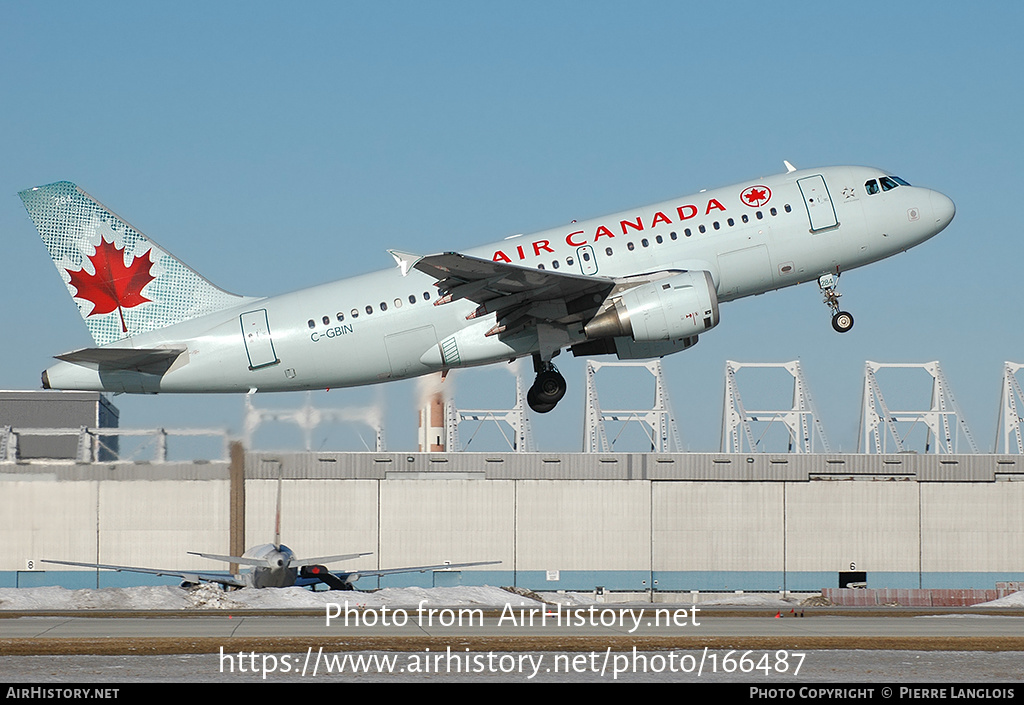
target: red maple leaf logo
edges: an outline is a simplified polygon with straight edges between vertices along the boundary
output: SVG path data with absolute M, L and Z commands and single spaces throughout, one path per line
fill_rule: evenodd
M 150 274 L 153 263 L 150 250 L 140 257 L 135 257 L 129 266 L 124 265 L 124 248 L 118 249 L 112 241 L 108 243 L 103 237 L 95 252 L 89 259 L 95 270 L 95 274 L 89 274 L 84 268 L 74 271 L 66 269 L 70 277 L 70 284 L 76 288 L 75 297 L 91 302 L 94 306 L 88 316 L 107 314 L 117 309 L 120 315 L 123 332 L 128 333 L 122 309 L 134 307 L 151 300 L 141 295 L 142 289 L 155 278 Z
M 752 186 L 744 190 L 741 194 L 741 200 L 747 205 L 753 207 L 759 207 L 764 205 L 771 199 L 771 192 L 769 188 L 762 185 Z

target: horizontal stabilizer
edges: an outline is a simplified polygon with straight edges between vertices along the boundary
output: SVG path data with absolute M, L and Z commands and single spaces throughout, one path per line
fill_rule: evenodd
M 207 559 L 256 567 L 268 567 L 268 561 L 264 558 L 255 558 L 224 555 L 193 552 L 189 551 L 188 554 L 202 557 Z
M 102 348 L 85 348 L 55 356 L 59 360 L 82 365 L 96 365 L 103 369 L 132 370 L 152 374 L 163 374 L 186 349 L 185 345 L 176 347 L 147 349 L 106 347 Z
M 359 553 L 345 554 L 329 556 L 324 556 L 292 560 L 290 565 L 296 567 L 301 567 L 309 565 L 325 564 L 340 561 L 352 560 L 367 555 L 372 555 L 372 551 Z

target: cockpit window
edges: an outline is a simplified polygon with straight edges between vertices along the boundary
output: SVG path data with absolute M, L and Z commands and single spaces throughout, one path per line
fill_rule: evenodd
M 879 180 L 881 187 L 883 191 L 887 191 L 898 187 L 900 185 L 891 178 L 887 176 L 882 176 Z
M 907 181 L 897 176 L 890 176 L 891 179 L 900 185 L 905 186 L 912 186 Z
M 866 193 L 869 195 L 873 195 L 879 193 L 879 188 L 877 182 L 873 179 L 866 182 L 865 185 Z

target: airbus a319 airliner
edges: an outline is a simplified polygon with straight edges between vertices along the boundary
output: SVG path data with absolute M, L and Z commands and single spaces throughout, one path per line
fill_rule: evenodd
M 218 288 L 72 183 L 58 182 L 19 193 L 97 346 L 57 355 L 59 362 L 42 373 L 44 388 L 140 393 L 291 391 L 364 385 L 531 356 L 537 376 L 527 400 L 536 412 L 550 412 L 566 392 L 566 382 L 551 361 L 565 348 L 575 355 L 613 354 L 622 360 L 659 357 L 692 347 L 700 335 L 719 324 L 719 304 L 805 282 L 817 281 L 837 332 L 849 331 L 854 317 L 839 308 L 838 275 L 909 249 L 945 229 L 955 214 L 954 202 L 937 191 L 913 186 L 888 172 L 874 168 L 845 166 L 796 171 L 787 161 L 784 173 L 518 237 L 469 251 L 422 255 L 391 250 L 398 267 L 272 297 L 237 296 Z

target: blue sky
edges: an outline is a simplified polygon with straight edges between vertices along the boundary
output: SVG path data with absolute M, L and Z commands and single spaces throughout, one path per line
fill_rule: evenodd
M 856 328 L 844 337 L 834 333 L 816 287 L 808 285 L 722 306 L 722 323 L 691 350 L 665 360 L 666 373 L 685 446 L 697 451 L 719 448 L 724 362 L 801 360 L 833 448 L 855 449 L 864 359 L 899 363 L 940 360 L 981 447 L 993 442 L 1003 360 L 1024 361 L 1020 298 L 1021 236 L 1017 214 L 1024 100 L 1019 74 L 1024 6 L 1009 2 L 947 7 L 924 2 L 836 4 L 800 3 L 412 3 L 57 3 L 0 4 L 0 232 L 3 238 L 0 389 L 34 388 L 51 356 L 91 342 L 15 193 L 23 188 L 71 179 L 216 283 L 240 294 L 273 294 L 393 265 L 386 248 L 423 252 L 457 249 L 783 170 L 783 158 L 801 167 L 868 163 L 948 194 L 958 213 L 948 230 L 915 250 L 842 277 L 843 305 L 857 317 Z M 115 397 L 125 427 L 215 425 L 241 431 L 241 397 Z M 385 403 L 389 448 L 415 447 L 415 383 L 316 394 L 323 406 Z M 534 432 L 543 450 L 577 450 L 582 436 L 584 364 L 559 357 L 571 391 L 556 411 L 535 420 Z M 477 407 L 513 391 L 503 370 L 470 370 L 451 375 L 460 406 Z M 313 441 L 317 447 L 362 447 L 351 430 L 334 430 Z M 610 398 L 629 403 L 637 385 L 629 380 L 608 382 Z M 263 406 L 295 405 L 301 397 L 260 397 Z M 927 382 L 919 380 L 906 394 L 927 403 Z

